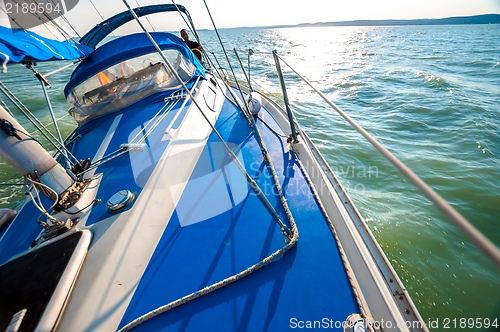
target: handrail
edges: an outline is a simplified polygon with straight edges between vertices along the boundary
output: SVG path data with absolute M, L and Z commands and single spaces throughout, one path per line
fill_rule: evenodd
M 363 128 L 329 99 L 328 97 L 319 90 L 310 82 L 287 63 L 283 58 L 276 54 L 296 75 L 306 83 L 348 122 L 384 156 L 388 160 L 416 187 L 461 231 L 500 269 L 500 249 L 477 229 L 421 179 L 402 162 L 396 157 L 384 146 L 380 143 Z

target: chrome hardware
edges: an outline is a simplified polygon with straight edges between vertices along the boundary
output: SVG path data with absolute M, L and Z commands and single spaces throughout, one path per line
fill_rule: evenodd
M 112 196 L 107 202 L 106 206 L 111 212 L 115 212 L 120 210 L 124 208 L 130 204 L 133 200 L 135 195 L 128 190 L 122 190 Z

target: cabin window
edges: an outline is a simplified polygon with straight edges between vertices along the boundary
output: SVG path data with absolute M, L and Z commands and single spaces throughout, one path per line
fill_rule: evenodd
M 124 61 L 101 71 L 74 88 L 70 93 L 67 99 L 69 112 L 80 125 L 89 120 L 121 109 L 154 93 L 181 87 L 181 85 L 168 67 L 164 64 L 161 56 L 155 52 Z M 177 50 L 170 49 L 163 51 L 169 61 L 173 66 L 185 84 L 195 73 L 195 66 Z

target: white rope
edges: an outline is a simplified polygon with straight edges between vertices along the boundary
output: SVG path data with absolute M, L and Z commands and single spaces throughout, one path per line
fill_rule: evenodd
M 280 195 L 280 198 L 290 223 L 291 231 L 287 232 L 288 241 L 285 246 L 259 262 L 239 273 L 181 298 L 148 313 L 134 320 L 119 330 L 121 331 L 128 331 L 143 322 L 171 309 L 216 290 L 242 278 L 250 274 L 280 257 L 297 243 L 298 239 L 298 232 L 297 228 L 280 187 L 278 181 L 275 185 Z M 207 117 L 187 87 L 174 70 L 174 74 L 205 119 L 221 142 L 229 155 L 235 164 L 246 178 L 248 183 L 256 193 L 259 198 L 269 212 L 273 215 L 273 211 L 269 208 L 270 204 L 269 202 L 253 179 L 249 175 L 233 152 L 228 146 L 214 126 Z M 168 67 L 172 70 L 171 65 L 165 57 L 154 40 L 135 14 L 128 4 L 126 0 L 122 0 L 162 57 Z M 270 168 L 274 179 L 278 177 L 273 167 Z M 284 225 L 280 224 L 284 233 Z M 269 157 L 267 162 L 271 164 Z M 282 222 L 278 218 L 278 223 Z M 274 213 L 277 216 L 276 210 Z M 274 220 L 277 217 L 273 216 Z
M 46 216 L 48 221 L 50 221 L 54 225 L 61 225 L 62 222 L 55 219 L 52 215 L 47 212 L 59 203 L 59 195 L 53 189 L 46 185 L 40 182 L 32 180 L 29 174 L 25 176 L 25 184 L 26 190 L 36 208 L 42 213 L 38 218 L 38 222 L 42 228 L 47 229 L 48 223 L 41 220 L 41 218 L 44 214 Z M 48 210 L 44 207 L 38 192 L 36 185 L 40 186 L 51 192 L 54 195 L 55 199 L 53 203 Z M 26 182 L 26 181 L 30 182 L 34 191 L 36 195 L 36 200 L 31 191 Z
M 48 73 L 43 75 L 45 77 L 47 77 L 64 70 L 71 67 L 76 64 L 80 62 L 80 60 L 73 62 L 70 64 L 64 66 L 60 68 Z
M 334 235 L 343 264 L 352 289 L 362 314 L 365 318 L 369 317 L 367 310 L 364 305 L 365 304 L 363 299 L 361 296 L 362 293 L 359 288 L 359 284 L 353 271 L 350 263 L 345 252 L 341 243 L 335 227 L 333 222 L 330 218 L 327 211 L 323 204 L 316 188 L 303 164 L 300 159 L 298 153 L 293 150 L 297 163 L 303 174 L 307 182 L 320 209 L 333 235 Z
M 292 236 L 284 247 L 276 251 L 262 260 L 246 269 L 236 274 L 206 287 L 200 290 L 173 301 L 149 312 L 132 321 L 119 330 L 118 332 L 122 332 L 129 331 L 135 327 L 152 318 L 168 311 L 176 307 L 219 289 L 247 276 L 265 266 L 273 262 L 278 258 L 284 255 L 289 250 L 295 246 L 298 242 L 299 236 L 299 232 L 284 195 L 276 171 L 270 158 L 269 154 L 266 154 L 266 160 L 270 168 L 275 188 L 279 196 L 285 212 L 289 221 Z M 261 144 L 265 147 L 265 143 L 262 140 Z
M 158 315 L 168 311 L 176 307 L 195 299 L 219 289 L 220 288 L 228 285 L 254 272 L 276 260 L 297 244 L 298 238 L 298 232 L 295 228 L 294 232 L 294 236 L 291 241 L 287 243 L 284 247 L 274 252 L 274 253 L 248 268 L 239 273 L 204 288 L 198 291 L 185 296 L 149 312 L 134 320 L 119 330 L 118 332 L 122 332 L 129 331 L 144 322 Z
M 42 123 L 42 127 L 46 129 L 50 126 L 52 126 L 52 122 L 45 124 Z M 59 121 L 69 116 L 69 113 L 62 116 L 55 120 L 58 121 Z M 37 129 L 32 132 L 30 132 L 28 136 L 34 137 L 32 136 L 40 131 Z
M 256 271 L 274 261 L 285 254 L 289 250 L 297 244 L 299 237 L 299 232 L 284 195 L 275 169 L 268 153 L 265 158 L 269 166 L 272 176 L 275 188 L 277 192 L 289 222 L 291 230 L 291 238 L 289 238 L 289 242 L 282 248 L 276 251 L 262 260 L 246 269 L 236 274 L 206 287 L 196 292 L 187 295 L 149 312 L 132 321 L 121 329 L 118 332 L 122 332 L 128 331 L 148 320 L 158 315 L 166 312 L 176 307 L 212 292 L 220 288 L 228 285 Z M 265 143 L 262 141 L 258 143 L 265 149 Z

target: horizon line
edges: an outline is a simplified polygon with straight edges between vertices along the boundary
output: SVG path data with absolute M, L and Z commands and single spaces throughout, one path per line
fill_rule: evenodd
M 274 25 L 252 26 L 229 27 L 225 28 L 218 28 L 221 29 L 230 29 L 253 28 L 282 28 L 305 27 L 328 25 L 331 26 L 380 26 L 389 25 L 387 26 L 396 25 L 451 25 L 458 24 L 456 25 L 469 24 L 500 24 L 500 13 L 490 13 L 486 14 L 482 14 L 466 16 L 457 16 L 438 18 L 428 18 L 406 19 L 361 19 L 342 21 L 329 21 L 309 23 L 305 22 L 296 24 L 282 24 Z M 461 20 L 487 18 L 485 17 L 495 18 L 493 22 L 487 21 L 477 21 L 469 22 L 463 21 L 454 22 L 450 23 L 445 21 L 450 20 Z M 196 29 L 200 31 L 205 30 L 211 31 L 214 29 Z

